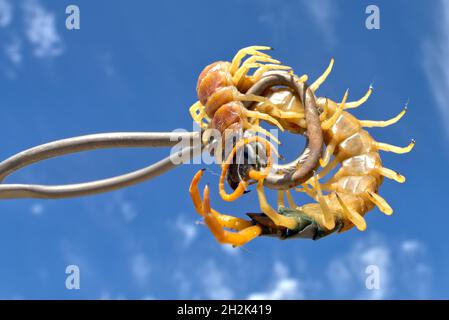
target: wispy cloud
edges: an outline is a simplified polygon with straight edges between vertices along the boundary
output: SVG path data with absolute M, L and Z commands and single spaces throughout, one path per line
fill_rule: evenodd
M 425 72 L 433 95 L 443 119 L 445 123 L 449 123 L 449 107 L 447 103 L 449 100 L 449 63 L 447 59 L 449 55 L 449 2 L 440 0 L 436 5 L 435 16 L 433 20 L 439 22 L 433 27 L 438 28 L 435 37 L 426 40 L 423 44 L 423 54 L 424 52 L 423 67 Z M 445 125 L 447 138 L 449 138 L 449 127 Z
M 123 200 L 120 204 L 120 211 L 122 215 L 126 222 L 130 222 L 134 220 L 137 216 L 138 214 L 138 212 L 135 206 L 132 202 L 124 201 Z
M 44 211 L 44 207 L 42 203 L 35 203 L 31 205 L 30 210 L 33 215 L 37 216 L 42 215 L 42 214 Z
M 413 292 L 413 298 L 424 299 L 428 298 L 431 292 L 433 275 L 432 269 L 428 262 L 427 249 L 421 242 L 414 240 L 406 240 L 401 243 L 398 258 L 401 268 L 401 272 L 396 276 L 399 278 L 405 292 Z
M 11 3 L 7 0 L 0 0 L 0 27 L 4 27 L 8 26 L 11 23 L 13 15 L 13 12 Z
M 13 37 L 11 41 L 5 44 L 4 49 L 5 54 L 8 59 L 13 65 L 17 66 L 21 64 L 23 58 L 22 49 L 22 44 L 21 40 L 17 37 Z
M 234 298 L 234 291 L 227 285 L 229 282 L 227 278 L 225 273 L 218 267 L 215 261 L 209 261 L 204 268 L 202 279 L 202 284 L 206 298 L 211 299 L 219 299 L 228 300 Z
M 300 281 L 297 279 L 290 276 L 289 273 L 288 267 L 279 261 L 274 264 L 274 278 L 272 282 L 271 287 L 265 291 L 261 292 L 250 293 L 246 299 L 253 300 L 276 300 L 299 299 L 304 299 L 305 297 L 304 291 L 302 290 Z
M 24 0 L 18 1 L 0 0 L 0 31 L 6 39 L 1 46 L 2 53 L 6 59 L 3 68 L 6 76 L 11 79 L 16 79 L 19 69 L 28 56 L 31 56 L 38 59 L 45 59 L 59 57 L 64 51 L 64 42 L 58 31 L 55 14 L 44 6 L 40 0 Z M 15 23 L 16 18 L 20 23 Z
M 412 298 L 424 298 L 430 292 L 432 271 L 427 263 L 425 246 L 417 240 L 408 240 L 400 242 L 392 242 L 379 235 L 371 235 L 366 239 L 354 245 L 346 254 L 336 257 L 329 263 L 327 275 L 330 284 L 337 298 L 360 299 L 386 299 L 394 297 L 394 293 L 410 292 Z M 379 272 L 379 288 L 368 288 L 365 283 L 369 275 L 367 271 L 369 266 L 375 266 Z
M 131 272 L 131 273 L 133 277 L 139 285 L 146 286 L 144 285 L 148 283 L 151 272 L 151 265 L 148 258 L 145 254 L 141 253 L 139 253 L 134 256 L 131 260 L 130 266 Z
M 174 227 L 177 232 L 183 237 L 182 242 L 185 247 L 188 247 L 193 242 L 197 235 L 197 228 L 196 224 L 192 221 L 188 221 L 183 214 L 177 216 Z
M 125 191 L 120 191 L 113 194 L 111 200 L 107 204 L 106 211 L 111 214 L 115 215 L 119 214 L 124 221 L 128 223 L 132 222 L 136 219 L 139 214 L 138 207 L 131 201 L 127 200 L 126 193 Z
M 27 38 L 32 46 L 34 55 L 43 58 L 60 56 L 63 52 L 63 43 L 61 38 L 57 31 L 55 15 L 48 10 L 37 0 L 28 0 L 23 3 L 25 30 Z
M 335 20 L 336 16 L 337 8 L 334 1 L 328 0 L 316 0 L 312 1 L 306 0 L 303 3 L 307 11 L 310 15 L 317 28 L 322 32 L 325 41 L 330 45 L 334 45 L 336 42 L 336 35 L 334 31 L 335 27 Z
M 389 248 L 383 244 L 378 237 L 374 237 L 366 241 L 358 243 L 345 255 L 337 257 L 330 262 L 327 273 L 328 280 L 336 295 L 341 298 L 378 299 L 388 298 L 390 286 L 391 260 L 391 253 Z M 371 289 L 366 288 L 365 283 L 367 276 L 366 272 L 367 267 L 373 265 L 378 268 L 380 277 L 380 287 Z

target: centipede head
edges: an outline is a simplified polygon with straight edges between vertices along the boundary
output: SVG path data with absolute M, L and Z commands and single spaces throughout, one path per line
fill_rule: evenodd
M 258 142 L 253 142 L 245 145 L 243 149 L 243 153 L 234 157 L 233 162 L 229 167 L 227 175 L 227 181 L 230 187 L 234 190 L 236 189 L 240 181 L 249 179 L 248 176 L 249 171 L 253 169 L 258 171 L 266 165 L 267 161 L 266 155 L 266 151 L 264 145 Z M 245 131 L 243 136 L 246 137 L 254 136 L 254 133 L 251 131 Z

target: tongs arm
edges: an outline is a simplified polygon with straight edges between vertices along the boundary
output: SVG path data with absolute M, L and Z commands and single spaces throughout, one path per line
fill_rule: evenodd
M 110 178 L 83 183 L 63 185 L 10 184 L 0 184 L 0 198 L 37 198 L 50 199 L 65 198 L 89 195 L 110 191 L 136 184 L 156 177 L 183 163 L 180 159 L 189 160 L 201 154 L 203 147 L 200 141 L 201 132 L 162 132 L 158 133 L 144 132 L 119 132 L 115 133 L 104 133 L 88 135 L 59 140 L 34 147 L 19 153 L 0 163 L 0 182 L 4 180 L 7 176 L 24 167 L 39 161 L 63 155 L 92 150 L 111 148 L 150 147 L 173 147 L 182 141 L 186 144 L 181 150 L 145 168 Z

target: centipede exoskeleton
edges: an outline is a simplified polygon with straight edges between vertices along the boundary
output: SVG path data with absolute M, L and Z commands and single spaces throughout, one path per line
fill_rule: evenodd
M 246 91 L 258 81 L 267 71 L 278 70 L 289 70 L 290 68 L 280 64 L 280 62 L 261 52 L 271 48 L 259 46 L 260 47 L 250 47 L 240 50 L 231 62 L 219 61 L 209 65 L 200 74 L 197 85 L 198 102 L 190 108 L 191 116 L 204 128 L 217 130 L 224 143 L 237 132 L 241 132 L 250 130 L 267 136 L 278 142 L 270 133 L 257 124 L 254 120 L 264 120 L 270 122 L 283 130 L 278 121 L 266 113 L 249 110 L 243 105 L 242 101 L 253 102 L 262 102 L 270 105 L 270 101 L 266 98 Z M 220 182 L 220 193 L 225 201 L 233 201 L 244 193 L 246 186 L 245 180 L 234 181 L 231 177 L 230 184 L 235 190 L 231 195 L 225 193 L 223 184 Z M 245 175 L 249 178 L 254 175 L 255 169 L 250 169 Z M 270 148 L 268 143 L 259 137 L 258 142 L 263 142 L 263 146 Z M 253 67 L 257 70 L 251 75 L 247 75 Z M 203 140 L 208 140 L 208 133 L 203 135 Z M 246 55 L 251 56 L 242 62 Z M 223 159 L 227 158 L 227 154 L 223 154 Z M 225 164 L 226 170 L 229 165 Z
M 405 181 L 404 177 L 393 170 L 383 167 L 379 151 L 388 151 L 396 153 L 406 153 L 412 150 L 415 141 L 403 148 L 376 141 L 363 127 L 386 127 L 399 121 L 406 112 L 406 107 L 395 117 L 387 121 L 359 120 L 346 111 L 364 104 L 372 92 L 372 87 L 359 101 L 347 102 L 348 92 L 345 93 L 340 104 L 328 98 L 316 97 L 316 92 L 330 74 L 333 64 L 332 59 L 330 65 L 323 74 L 309 86 L 305 83 L 307 76 L 300 77 L 271 66 L 257 70 L 253 76 L 247 76 L 247 68 L 240 69 L 234 64 L 218 63 L 218 70 L 227 75 L 227 80 L 214 87 L 226 88 L 232 84 L 233 101 L 220 100 L 214 89 L 203 95 L 198 91 L 200 101 L 192 107 L 194 119 L 199 122 L 206 121 L 202 126 L 221 128 L 223 122 L 227 128 L 237 123 L 245 130 L 264 131 L 254 128 L 254 122 L 245 123 L 245 116 L 265 120 L 294 133 L 305 134 L 312 141 L 310 150 L 304 153 L 296 163 L 296 169 L 290 174 L 281 166 L 266 165 L 267 170 L 252 173 L 251 177 L 257 181 L 257 193 L 262 214 L 249 214 L 251 221 L 221 214 L 210 208 L 208 186 L 204 190 L 204 200 L 200 196 L 197 185 L 204 171 L 198 171 L 191 184 L 190 192 L 196 208 L 219 242 L 241 245 L 261 235 L 273 235 L 283 238 L 301 237 L 317 239 L 336 231 L 343 232 L 355 226 L 360 230 L 366 230 L 365 214 L 376 206 L 388 216 L 394 212 L 385 199 L 379 195 L 379 189 L 385 177 L 401 183 Z M 278 189 L 278 210 L 274 210 L 268 203 L 264 191 L 264 185 L 273 189 Z M 292 195 L 290 189 L 305 193 L 317 202 L 297 206 Z M 262 56 L 264 62 L 273 62 L 272 57 L 255 55 L 247 59 L 252 63 Z M 321 156 L 321 144 L 317 148 L 315 140 L 323 142 L 325 149 L 318 164 L 310 159 Z M 235 144 L 233 151 L 251 142 L 247 139 Z M 317 123 L 323 140 L 315 139 Z M 312 121 L 311 106 L 315 109 L 317 121 Z M 333 169 L 337 169 L 335 174 L 324 182 L 319 181 L 329 176 Z M 241 52 L 232 60 L 241 63 Z M 203 71 L 197 88 L 201 88 L 204 77 Z M 255 54 L 256 50 L 246 48 L 244 52 Z M 236 108 L 234 100 L 247 101 L 245 105 L 240 102 Z M 223 171 L 229 168 L 227 159 L 222 167 Z M 301 172 L 300 176 L 293 180 L 294 172 Z M 288 82 L 287 77 L 294 77 L 294 84 Z M 239 117 L 232 118 L 228 113 L 237 113 Z M 224 121 L 219 118 L 227 119 L 239 119 L 239 121 Z M 219 105 L 215 101 L 227 101 Z M 212 102 L 209 107 L 209 99 L 213 96 Z M 213 64 L 206 72 L 215 68 Z M 287 206 L 283 196 L 287 197 Z M 232 103 L 232 107 L 225 104 Z

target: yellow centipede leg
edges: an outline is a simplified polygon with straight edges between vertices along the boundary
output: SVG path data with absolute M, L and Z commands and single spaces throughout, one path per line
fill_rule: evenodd
M 295 229 L 297 226 L 297 221 L 294 219 L 280 214 L 273 209 L 268 203 L 266 199 L 263 187 L 263 181 L 258 181 L 257 192 L 259 199 L 260 207 L 261 211 L 267 215 L 271 219 L 275 225 L 285 227 L 289 229 Z
M 304 119 L 305 117 L 303 113 L 288 111 L 279 111 L 279 118 L 284 119 Z
M 318 160 L 320 161 L 320 166 L 322 167 L 326 167 L 328 164 L 332 155 L 334 152 L 337 145 L 337 141 L 335 140 L 331 140 L 328 145 L 327 145 L 322 159 Z
M 291 194 L 290 190 L 286 190 L 285 193 L 286 194 L 288 203 L 291 208 L 296 208 L 297 206 Z
M 253 94 L 235 94 L 234 97 L 235 100 L 240 101 L 251 101 L 264 103 L 264 104 L 272 107 L 277 108 L 278 106 L 270 101 L 268 98 L 261 96 Z
M 255 81 L 259 80 L 263 75 L 265 73 L 272 70 L 291 70 L 292 68 L 288 66 L 280 65 L 274 65 L 276 64 L 271 65 L 269 64 L 265 64 L 258 68 L 252 77 L 252 80 Z
M 204 214 L 204 218 L 205 222 L 218 242 L 223 243 L 230 244 L 234 246 L 241 246 L 259 236 L 262 232 L 262 228 L 257 225 L 253 225 L 246 227 L 242 229 L 238 232 L 231 232 L 223 229 L 223 227 L 220 222 L 217 218 L 211 211 L 209 189 L 207 185 L 204 190 L 202 210 Z
M 324 225 L 328 230 L 332 230 L 335 226 L 335 221 L 332 216 L 331 211 L 322 192 L 317 176 L 315 174 L 314 178 L 314 182 L 316 191 L 316 196 L 322 212 L 323 214 L 323 221 Z
M 296 81 L 302 83 L 302 82 L 306 82 L 308 80 L 308 76 L 309 75 L 305 74 L 296 79 Z
M 344 109 L 350 109 L 359 107 L 361 105 L 366 102 L 372 93 L 373 92 L 373 88 L 371 85 L 363 97 L 356 101 L 346 103 Z
M 263 112 L 261 113 L 266 113 L 274 117 L 281 119 L 304 119 L 305 117 L 304 112 L 282 111 L 276 108 L 271 104 L 269 104 L 263 103 L 256 106 L 256 111 Z
M 250 63 L 242 65 L 233 75 L 232 80 L 232 81 L 235 86 L 238 87 L 245 78 L 247 75 L 250 69 L 259 67 L 262 64 L 254 63 L 248 64 Z
M 219 222 L 222 227 L 229 228 L 235 230 L 241 230 L 248 227 L 252 226 L 253 224 L 252 222 L 243 219 L 220 213 L 214 209 L 210 209 L 211 212 Z M 204 171 L 204 169 L 198 171 L 193 178 L 189 188 L 189 193 L 194 204 L 195 209 L 203 218 L 205 214 L 202 207 L 203 201 L 201 198 L 198 187 L 199 182 Z
M 266 114 L 255 111 L 247 110 L 244 111 L 246 116 L 263 120 L 270 122 L 276 126 L 282 131 L 284 131 L 284 129 L 280 123 L 274 118 Z
M 259 133 L 268 137 L 272 140 L 277 144 L 280 145 L 281 143 L 274 135 L 267 130 L 258 125 L 254 125 L 249 125 L 248 128 L 253 131 Z
M 295 188 L 294 190 L 298 192 L 304 192 L 311 198 L 316 200 L 316 192 L 307 185 L 307 183 L 304 183 L 300 185 L 303 188 Z
M 205 129 L 210 121 L 205 112 L 204 107 L 198 100 L 197 102 L 192 105 L 189 109 L 189 112 L 192 118 L 196 123 L 200 125 L 201 128 Z M 207 122 L 203 122 L 204 119 Z
M 189 112 L 192 118 L 196 121 L 199 119 L 200 119 L 200 114 L 203 109 L 202 103 L 198 101 L 192 105 L 189 109 Z
M 323 103 L 322 106 L 323 110 L 319 117 L 320 117 L 320 121 L 322 122 L 323 121 L 327 118 L 328 108 L 329 110 L 328 105 L 328 98 L 326 98 L 325 101 L 324 105 Z
M 336 110 L 332 116 L 328 119 L 322 122 L 321 126 L 322 128 L 322 130 L 329 130 L 335 123 L 338 119 L 342 113 L 344 109 L 345 104 L 347 99 L 349 90 L 346 90 L 346 91 L 341 103 L 338 106 Z
M 399 174 L 399 173 L 387 168 L 383 167 L 382 168 L 378 168 L 377 171 L 382 175 L 390 179 L 394 180 L 399 183 L 404 183 L 406 179 L 403 175 Z
M 326 79 L 330 73 L 332 69 L 334 63 L 334 59 L 332 58 L 329 64 L 329 65 L 322 75 L 311 85 L 310 84 L 310 88 L 314 93 L 319 88 L 321 84 L 323 84 Z
M 261 56 L 251 56 L 242 63 L 242 67 L 243 66 L 246 64 L 251 64 L 261 62 L 276 64 L 280 64 L 281 63 L 280 61 L 269 57 Z
M 281 143 L 275 136 L 268 131 L 266 130 L 258 124 L 251 124 L 248 122 L 245 123 L 245 128 L 249 129 L 255 132 L 259 133 L 268 137 L 276 143 L 276 144 L 280 145 Z M 272 150 L 278 158 L 282 158 L 279 153 L 278 150 L 271 142 L 267 141 L 270 145 L 272 149 Z M 257 121 L 259 120 L 257 119 L 256 119 Z
M 347 218 L 356 226 L 358 230 L 362 231 L 366 230 L 366 222 L 364 218 L 357 212 L 352 209 L 347 207 L 343 200 L 341 198 L 338 193 L 335 193 L 336 197 L 342 208 Z
M 247 55 L 260 56 L 268 58 L 272 58 L 269 55 L 259 51 L 260 50 L 272 50 L 272 48 L 267 46 L 251 46 L 239 50 L 233 59 L 231 63 L 230 70 L 231 74 L 234 74 L 237 70 L 240 65 L 243 58 Z
M 285 207 L 284 196 L 284 191 L 278 191 L 277 196 L 277 202 L 278 208 Z
M 407 107 L 405 107 L 398 115 L 393 118 L 386 121 L 377 121 L 363 120 L 359 120 L 360 125 L 363 127 L 386 127 L 396 123 L 397 122 L 404 116 L 407 111 Z
M 376 148 L 383 151 L 396 153 L 398 154 L 402 154 L 410 152 L 413 148 L 416 143 L 414 139 L 412 139 L 408 146 L 404 147 L 399 147 L 384 143 L 378 142 L 374 142 Z
M 231 162 L 237 151 L 237 149 L 247 144 L 255 141 L 264 143 L 266 148 L 267 156 L 267 162 L 266 167 L 263 172 L 252 170 L 249 173 L 249 178 L 262 181 L 267 175 L 272 166 L 271 151 L 272 153 L 272 144 L 265 139 L 257 136 L 252 137 L 246 138 L 238 141 L 230 153 L 225 161 L 222 165 L 222 168 L 219 181 L 219 193 L 222 199 L 230 202 L 235 200 L 239 198 L 245 192 L 248 185 L 248 182 L 244 180 L 240 181 L 236 189 L 229 195 L 225 190 L 225 179 L 227 171 Z
M 387 215 L 391 215 L 393 213 L 393 209 L 390 206 L 386 201 L 386 200 L 381 197 L 381 196 L 377 194 L 372 192 L 368 192 L 370 199 L 379 209 L 379 210 Z

